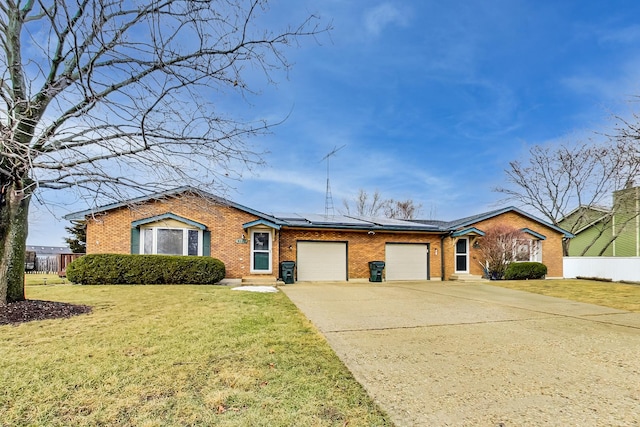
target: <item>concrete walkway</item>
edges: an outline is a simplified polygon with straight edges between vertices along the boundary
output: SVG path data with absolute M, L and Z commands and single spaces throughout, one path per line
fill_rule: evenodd
M 368 392 L 399 426 L 640 426 L 640 315 L 618 310 L 480 284 L 461 284 L 453 282 L 387 283 L 379 284 L 324 283 L 287 285 L 280 288 L 318 328 L 338 355 Z

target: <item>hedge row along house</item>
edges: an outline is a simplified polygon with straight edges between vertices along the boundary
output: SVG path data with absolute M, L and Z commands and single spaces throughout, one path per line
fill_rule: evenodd
M 519 245 L 519 260 L 541 261 L 548 267 L 548 277 L 562 277 L 562 241 L 573 236 L 565 231 L 513 207 L 501 209 L 453 221 L 411 221 L 382 218 L 371 218 L 290 213 L 267 214 L 189 187 L 176 189 L 67 215 L 66 220 L 87 220 L 87 253 L 120 253 L 210 256 L 220 259 L 226 266 L 226 282 L 275 282 L 279 275 L 279 266 L 281 261 L 295 261 L 297 281 L 340 281 L 369 279 L 369 261 L 385 261 L 385 280 L 441 280 L 479 278 L 483 272 L 477 246 L 485 230 L 496 224 L 507 224 L 523 231 L 528 238 Z

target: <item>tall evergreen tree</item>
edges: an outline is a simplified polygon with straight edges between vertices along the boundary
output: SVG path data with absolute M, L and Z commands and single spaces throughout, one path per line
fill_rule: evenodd
M 73 253 L 86 253 L 86 221 L 72 221 L 72 225 L 64 228 L 71 236 L 64 239 L 66 243 L 69 247 Z

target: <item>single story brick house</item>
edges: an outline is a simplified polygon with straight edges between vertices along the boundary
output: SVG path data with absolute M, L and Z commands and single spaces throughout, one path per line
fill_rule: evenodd
M 306 214 L 267 214 L 189 187 L 175 189 L 67 215 L 65 219 L 85 219 L 87 223 L 87 254 L 104 253 L 167 254 L 211 256 L 222 260 L 226 267 L 226 283 L 263 279 L 275 281 L 279 275 L 279 266 L 281 261 L 296 261 L 296 281 L 338 281 L 368 279 L 370 261 L 385 261 L 385 280 L 446 280 L 457 277 L 482 275 L 482 268 L 477 258 L 476 240 L 484 234 L 483 230 L 495 224 L 508 224 L 522 229 L 530 239 L 524 246 L 530 259 L 543 262 L 548 268 L 548 277 L 562 277 L 562 239 L 573 237 L 569 233 L 513 207 L 496 210 L 450 222 L 438 221 L 414 221 L 346 216 L 330 216 Z

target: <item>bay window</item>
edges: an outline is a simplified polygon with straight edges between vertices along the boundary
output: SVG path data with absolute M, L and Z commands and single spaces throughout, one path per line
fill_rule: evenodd
M 211 234 L 206 225 L 172 213 L 168 212 L 162 214 L 137 220 L 131 223 L 131 254 L 154 254 L 196 256 L 210 256 L 211 246 Z

